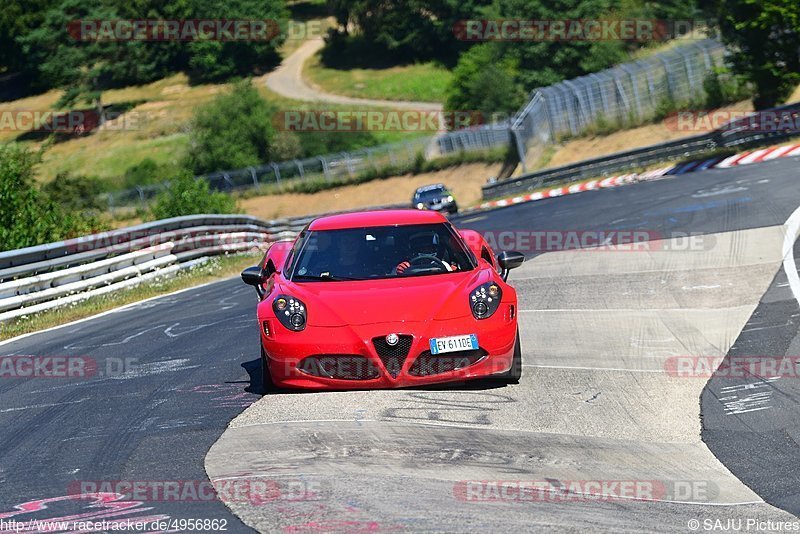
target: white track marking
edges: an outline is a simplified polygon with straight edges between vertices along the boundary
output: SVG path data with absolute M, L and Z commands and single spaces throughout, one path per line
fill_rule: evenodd
M 785 224 L 786 230 L 783 246 L 783 266 L 788 279 L 789 285 L 795 298 L 800 306 L 800 279 L 794 257 L 794 245 L 796 240 L 800 234 L 800 206 L 796 211 L 791 215 Z
M 64 328 L 97 319 L 104 316 L 120 312 L 149 302 L 213 285 L 235 279 L 236 275 L 229 278 L 211 281 L 203 284 L 182 289 L 169 293 L 152 297 L 139 301 L 131 303 L 87 317 L 63 324 L 36 331 L 23 334 L 6 340 L 0 341 L 0 346 L 7 344 L 35 335 L 62 328 Z
M 553 366 L 529 364 L 523 364 L 523 367 L 548 369 L 569 370 L 603 371 L 616 372 L 654 373 L 659 374 L 664 374 L 666 371 L 659 369 L 655 369 L 651 370 L 645 369 L 615 368 L 589 367 L 573 366 Z
M 54 407 L 70 404 L 75 404 L 83 402 L 89 400 L 88 398 L 84 398 L 76 401 L 61 402 L 53 404 L 44 404 L 27 406 L 14 408 L 10 408 L 0 409 L 0 413 L 5 413 L 32 409 L 36 409 Z

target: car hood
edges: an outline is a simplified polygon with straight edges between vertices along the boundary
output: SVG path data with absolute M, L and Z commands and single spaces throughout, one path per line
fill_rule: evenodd
M 468 294 L 474 287 L 491 280 L 491 273 L 484 269 L 477 269 L 470 272 L 369 281 L 313 282 L 297 283 L 285 282 L 275 288 L 280 292 L 294 296 L 305 302 L 308 312 L 308 326 L 339 326 L 372 324 L 388 322 L 420 322 L 469 316 Z

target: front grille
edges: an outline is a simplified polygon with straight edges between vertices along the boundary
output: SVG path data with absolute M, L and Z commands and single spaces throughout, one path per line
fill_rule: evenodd
M 304 358 L 297 367 L 302 372 L 313 376 L 344 380 L 368 380 L 380 377 L 380 371 L 371 360 L 359 355 L 315 355 Z
M 409 374 L 415 376 L 430 376 L 450 372 L 468 367 L 484 359 L 488 353 L 482 349 L 462 351 L 453 353 L 434 355 L 429 351 L 422 352 L 410 367 Z
M 398 376 L 407 357 L 413 342 L 413 336 L 407 335 L 399 335 L 399 342 L 394 346 L 389 346 L 384 337 L 377 337 L 372 340 L 377 353 L 388 373 L 394 378 Z

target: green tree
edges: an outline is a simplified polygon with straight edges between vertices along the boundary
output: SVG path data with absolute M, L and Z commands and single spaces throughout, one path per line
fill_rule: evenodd
M 731 52 L 730 60 L 733 71 L 742 75 L 754 85 L 756 93 L 754 104 L 757 109 L 771 107 L 784 100 L 800 81 L 800 4 L 795 0 L 719 0 L 715 6 L 722 38 Z
M 230 92 L 218 95 L 213 101 L 196 112 L 191 128 L 191 139 L 187 159 L 187 167 L 200 174 L 221 170 L 241 168 L 266 163 L 272 159 L 272 142 L 274 135 L 272 116 L 275 110 L 267 101 L 262 98 L 248 79 L 237 83 Z
M 145 43 L 140 42 L 96 41 L 81 39 L 77 31 L 69 32 L 67 28 L 76 28 L 75 22 L 82 20 L 111 20 L 120 18 L 113 7 L 83 0 L 62 0 L 56 7 L 47 11 L 41 26 L 19 39 L 27 60 L 37 67 L 39 79 L 48 87 L 63 88 L 64 92 L 57 105 L 70 107 L 80 102 L 91 102 L 98 114 L 99 124 L 103 123 L 102 91 L 119 78 L 137 78 L 130 73 L 137 69 L 136 59 Z
M 354 43 L 363 42 L 356 50 L 363 55 L 377 56 L 389 54 L 395 63 L 410 61 L 436 59 L 452 65 L 461 51 L 469 47 L 470 43 L 458 39 L 455 34 L 458 21 L 477 17 L 491 4 L 491 0 L 357 0 L 351 1 L 328 0 L 329 11 L 336 17 L 339 26 L 328 45 L 338 49 L 322 57 L 329 58 L 331 64 L 337 61 L 341 63 L 352 59 L 344 56 L 353 51 L 347 47 L 348 42 Z M 352 41 L 343 41 L 337 37 L 343 35 L 351 35 Z M 348 32 L 349 26 L 354 27 L 354 32 Z M 364 58 L 351 58 L 357 61 Z
M 184 172 L 176 177 L 170 182 L 165 190 L 158 194 L 151 208 L 151 213 L 154 219 L 162 219 L 179 216 L 197 214 L 224 214 L 236 212 L 236 203 L 232 197 L 224 193 L 210 191 L 208 182 L 203 179 L 195 179 L 189 172 Z
M 462 55 L 453 73 L 453 78 L 447 90 L 445 108 L 452 111 L 480 111 L 485 117 L 495 112 L 512 113 L 524 102 L 525 93 L 517 81 L 519 74 L 515 60 L 511 56 L 502 57 L 500 48 L 494 43 L 484 43 L 470 49 Z
M 26 62 L 23 48 L 18 39 L 30 33 L 33 29 L 41 24 L 44 18 L 44 13 L 54 5 L 55 0 L 5 0 L 0 11 L 0 73 L 4 68 L 13 72 L 29 70 L 30 65 Z
M 59 173 L 52 181 L 42 185 L 42 191 L 54 202 L 69 212 L 79 212 L 90 216 L 99 214 L 105 207 L 101 201 L 100 196 L 104 190 L 102 182 L 96 178 L 85 177 L 81 176 L 74 177 L 66 173 Z
M 264 41 L 253 40 L 247 41 L 199 41 L 187 43 L 188 65 L 192 78 L 199 81 L 211 81 L 224 80 L 234 76 L 244 76 L 269 70 L 280 62 L 280 56 L 277 50 L 284 40 L 284 36 L 278 35 Z M 189 11 L 187 18 L 194 19 L 261 20 L 268 20 L 283 28 L 288 18 L 288 12 L 283 1 L 279 0 L 187 0 Z
M 37 152 L 32 152 L 16 144 L 0 145 L 0 226 L 0 250 L 9 250 L 42 244 L 89 233 L 103 228 L 97 219 L 78 212 L 73 212 L 65 209 L 35 187 L 34 176 L 35 166 L 40 162 L 41 154 Z

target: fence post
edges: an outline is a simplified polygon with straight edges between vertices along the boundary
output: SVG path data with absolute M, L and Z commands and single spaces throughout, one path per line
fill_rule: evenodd
M 353 163 L 352 158 L 348 152 L 343 152 L 342 155 L 344 156 L 345 160 L 345 165 L 347 169 L 348 175 L 352 178 L 354 174 Z
M 653 77 L 654 76 L 652 70 L 648 69 L 646 72 L 647 76 L 647 79 L 650 104 L 654 110 L 657 105 L 656 96 L 655 83 Z
M 631 111 L 631 106 L 630 102 L 618 77 L 614 77 L 615 85 L 620 96 L 620 99 L 626 111 Z M 623 121 L 626 117 L 620 117 Z
M 371 166 L 377 171 L 378 169 L 377 163 L 375 161 L 373 155 L 373 150 L 367 147 L 366 152 L 368 161 Z
M 641 118 L 642 114 L 641 99 L 640 101 L 638 86 L 636 78 L 632 68 L 628 65 L 620 65 L 620 67 L 623 71 L 627 73 L 631 82 L 632 92 L 635 103 L 636 111 L 638 117 Z
M 135 186 L 138 193 L 142 207 L 142 208 L 146 210 L 147 206 L 145 201 L 144 192 L 143 188 L 139 186 Z
M 275 163 L 270 163 L 271 168 L 273 169 L 274 175 L 276 179 L 276 183 L 279 187 L 281 183 L 281 176 L 279 168 L 277 164 Z
M 249 167 L 249 172 L 250 170 L 252 180 L 256 189 L 256 190 L 260 192 L 260 184 L 258 180 L 255 168 L 251 167 Z
M 414 156 L 413 149 L 411 145 L 408 141 L 405 141 L 405 144 L 408 157 L 408 161 L 410 162 L 414 161 Z
M 523 174 L 527 172 L 526 159 L 526 155 L 525 144 L 522 139 L 519 130 L 512 127 L 510 133 L 512 137 L 512 141 L 516 146 Z
M 678 49 L 678 53 L 679 52 L 683 58 L 684 64 L 686 69 L 687 77 L 692 93 L 692 96 L 694 96 L 696 85 L 693 74 L 693 69 L 691 63 L 690 57 L 682 50 Z
M 322 165 L 323 171 L 326 181 L 330 182 L 331 178 L 328 164 L 327 159 L 323 156 L 319 156 L 318 158 L 320 161 Z
M 670 68 L 668 60 L 664 57 L 659 57 L 664 67 L 664 70 L 667 87 L 667 93 L 670 100 L 674 100 L 674 90 L 672 78 L 672 74 Z

